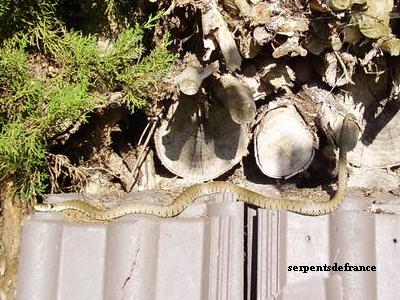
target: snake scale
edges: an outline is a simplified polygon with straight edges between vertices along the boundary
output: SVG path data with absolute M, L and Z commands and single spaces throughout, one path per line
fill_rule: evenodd
M 36 211 L 50 211 L 57 212 L 69 210 L 78 211 L 93 219 L 106 221 L 107 220 L 115 219 L 128 214 L 146 214 L 155 215 L 161 217 L 172 217 L 181 213 L 191 203 L 197 198 L 204 195 L 208 195 L 221 192 L 231 192 L 235 194 L 238 199 L 246 203 L 262 208 L 285 210 L 303 215 L 316 216 L 327 214 L 333 212 L 343 203 L 346 192 L 347 184 L 347 152 L 354 148 L 358 135 L 358 128 L 355 117 L 348 113 L 344 118 L 338 141 L 339 150 L 338 171 L 338 184 L 337 190 L 332 199 L 326 202 L 307 202 L 294 200 L 274 198 L 268 197 L 228 182 L 214 182 L 191 185 L 178 196 L 174 200 L 170 205 L 158 205 L 146 203 L 129 203 L 108 209 L 100 209 L 81 200 L 71 200 L 54 204 L 37 204 L 35 207 Z

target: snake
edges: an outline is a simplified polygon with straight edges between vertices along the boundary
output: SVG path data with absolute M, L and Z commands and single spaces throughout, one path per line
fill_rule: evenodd
M 37 204 L 34 210 L 42 212 L 54 212 L 77 211 L 92 219 L 103 221 L 107 221 L 121 217 L 130 214 L 144 214 L 153 215 L 166 218 L 177 216 L 182 212 L 196 199 L 201 196 L 224 192 L 229 192 L 234 194 L 238 200 L 257 207 L 267 209 L 285 210 L 302 215 L 311 216 L 319 216 L 331 213 L 337 209 L 343 202 L 346 194 L 348 173 L 347 166 L 347 152 L 354 148 L 358 138 L 359 130 L 355 116 L 349 113 L 344 116 L 344 117 L 338 140 L 339 155 L 338 162 L 338 178 L 337 189 L 334 195 L 329 201 L 321 202 L 309 202 L 289 199 L 269 197 L 239 186 L 235 184 L 223 181 L 193 184 L 187 188 L 180 194 L 169 205 L 161 205 L 146 203 L 129 202 L 122 205 L 106 209 L 102 209 L 92 205 L 79 199 L 75 200 L 70 200 L 54 204 L 50 203 Z

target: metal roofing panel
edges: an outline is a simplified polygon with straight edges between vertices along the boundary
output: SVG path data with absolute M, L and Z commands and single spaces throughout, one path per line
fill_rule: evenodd
M 59 213 L 35 213 L 26 223 L 23 230 L 19 275 L 18 299 L 91 299 L 242 299 L 243 281 L 243 203 L 238 202 L 229 194 L 225 194 L 223 203 L 195 204 L 179 218 L 164 219 L 148 216 L 127 216 L 108 224 L 84 223 L 78 224 L 65 223 Z
M 398 211 L 399 198 L 380 193 L 367 201 L 362 193 L 350 194 L 341 208 L 330 215 L 315 217 L 303 216 L 283 211 L 256 209 L 244 205 L 229 194 L 209 197 L 210 203 L 200 202 L 193 204 L 177 218 L 165 219 L 148 216 L 131 215 L 107 224 L 83 223 L 77 224 L 66 223 L 60 214 L 36 213 L 26 222 L 23 231 L 19 276 L 18 299 L 27 299 L 175 299 L 271 299 L 294 300 L 309 299 L 400 299 L 400 215 L 392 213 Z M 288 266 L 330 265 L 335 264 L 372 265 L 377 267 L 377 272 L 367 272 L 289 271 Z
M 253 291 L 252 296 L 256 295 L 258 299 L 311 299 L 333 299 L 400 299 L 400 248 L 396 237 L 400 237 L 400 219 L 399 215 L 377 214 L 372 214 L 366 210 L 368 203 L 360 193 L 355 193 L 347 197 L 345 204 L 339 210 L 327 216 L 311 217 L 298 215 L 282 211 L 258 210 L 258 234 L 257 257 L 251 258 L 257 260 L 256 267 L 257 271 L 252 273 L 253 280 L 257 279 L 257 289 Z M 334 265 L 332 264 L 345 265 L 376 266 L 377 272 L 340 272 L 310 271 L 306 273 L 288 270 L 289 266 L 313 266 Z
M 376 215 L 375 219 L 376 221 L 375 237 L 377 265 L 377 279 L 376 277 L 377 294 L 381 296 L 381 299 L 400 299 L 400 215 L 386 215 Z

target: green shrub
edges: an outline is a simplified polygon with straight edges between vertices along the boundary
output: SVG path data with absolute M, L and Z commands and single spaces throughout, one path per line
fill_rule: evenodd
M 168 35 L 152 49 L 146 49 L 142 42 L 146 31 L 154 26 L 154 21 L 162 15 L 151 17 L 146 23 L 122 29 L 109 52 L 100 51 L 97 45 L 97 37 L 93 35 L 84 35 L 80 32 L 66 29 L 56 14 L 58 1 L 54 0 L 28 1 L 10 1 L 0 0 L 0 25 L 8 22 L 15 25 L 11 34 L 4 29 L 0 29 L 0 36 L 3 40 L 0 49 L 0 179 L 10 179 L 17 183 L 18 190 L 24 198 L 32 200 L 45 191 L 48 178 L 46 164 L 49 151 L 47 142 L 73 124 L 85 122 L 89 113 L 107 104 L 104 94 L 108 92 L 121 91 L 124 96 L 119 100 L 121 105 L 127 105 L 132 110 L 146 105 L 149 91 L 158 85 L 163 77 L 168 73 L 176 56 L 166 50 L 170 40 Z M 30 58 L 33 53 L 39 53 L 49 60 L 55 61 L 60 68 L 57 77 L 45 76 L 38 77 L 30 70 Z M 20 10 L 11 10 L 18 6 Z

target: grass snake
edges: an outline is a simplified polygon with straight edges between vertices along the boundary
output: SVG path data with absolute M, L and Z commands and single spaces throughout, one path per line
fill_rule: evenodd
M 347 185 L 347 152 L 354 148 L 356 142 L 358 137 L 359 129 L 355 117 L 348 113 L 344 118 L 342 127 L 340 131 L 338 143 L 339 150 L 338 171 L 338 179 L 337 190 L 332 199 L 326 202 L 307 202 L 295 200 L 274 198 L 268 197 L 231 183 L 225 182 L 211 182 L 191 185 L 175 198 L 171 204 L 167 205 L 158 205 L 146 203 L 128 203 L 108 209 L 100 209 L 92 205 L 81 200 L 71 200 L 54 204 L 38 204 L 34 207 L 36 211 L 46 211 L 59 212 L 69 210 L 78 211 L 93 219 L 106 221 L 130 214 L 144 214 L 155 215 L 161 217 L 172 217 L 178 215 L 186 208 L 197 198 L 204 195 L 208 195 L 221 192 L 230 192 L 235 194 L 238 199 L 246 203 L 262 208 L 285 210 L 303 215 L 316 216 L 327 214 L 332 212 L 338 208 L 343 202 L 345 197 Z

